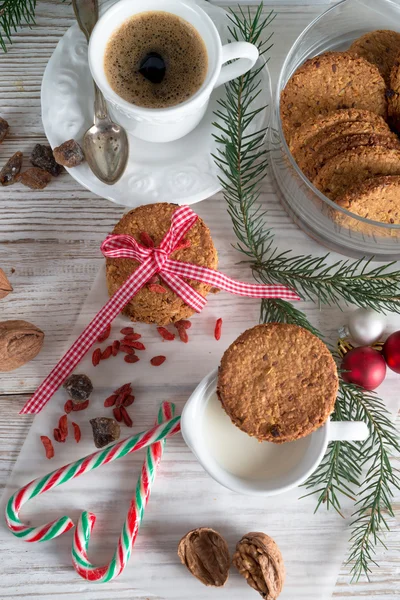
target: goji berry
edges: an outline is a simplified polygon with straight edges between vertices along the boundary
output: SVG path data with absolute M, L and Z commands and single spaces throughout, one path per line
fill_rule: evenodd
M 52 442 L 48 436 L 40 436 L 41 441 L 44 447 L 47 459 L 50 459 L 54 457 L 54 448 Z
M 110 358 L 112 351 L 112 346 L 108 346 L 103 352 L 101 355 L 101 360 L 106 360 L 109 358 Z
M 120 347 L 120 351 L 125 353 L 128 354 L 135 354 L 135 349 L 129 345 L 125 344 L 121 344 Z
M 80 428 L 78 424 L 74 422 L 72 422 L 72 424 L 74 431 L 74 437 L 76 442 L 77 442 L 78 444 L 81 439 L 81 432 Z
M 104 407 L 107 407 L 114 406 L 118 396 L 115 394 L 113 394 L 106 398 L 104 402 Z
M 66 438 L 68 434 L 68 426 L 67 415 L 65 414 L 60 417 L 58 427 L 62 436 L 62 437 Z
M 116 340 L 112 343 L 111 349 L 112 348 L 111 352 L 113 356 L 117 356 L 118 353 L 120 348 L 120 341 Z
M 124 357 L 124 361 L 128 363 L 132 363 L 132 364 L 137 362 L 140 360 L 139 357 L 133 354 L 128 354 Z
M 123 402 L 128 395 L 129 395 L 129 391 L 128 390 L 120 393 L 117 397 L 115 403 L 116 408 L 119 408 L 123 403 Z
M 98 336 L 97 341 L 99 343 L 101 343 L 105 341 L 109 336 L 111 332 L 111 325 L 108 325 L 104 331 Z
M 113 414 L 115 419 L 119 422 L 121 422 L 122 421 L 121 408 L 118 407 L 117 409 L 117 407 L 113 409 Z
M 138 341 L 134 341 L 126 344 L 127 345 L 137 350 L 144 350 L 146 349 L 143 343 Z
M 151 283 L 147 285 L 147 286 L 149 290 L 150 291 L 154 293 L 160 293 L 162 294 L 167 292 L 167 289 L 161 285 L 156 283 Z
M 123 404 L 124 405 L 122 406 L 127 407 L 134 403 L 135 398 L 136 397 L 131 394 L 130 394 L 124 399 Z
M 163 356 L 159 355 L 161 356 L 156 356 L 151 359 L 150 362 L 153 366 L 159 366 L 161 365 L 165 362 L 166 358 L 167 357 Z
M 86 402 L 81 403 L 77 403 L 73 405 L 73 411 L 76 412 L 84 410 L 88 407 L 89 403 L 89 400 L 84 401 Z
M 122 341 L 124 343 L 130 341 L 135 341 L 139 340 L 142 336 L 141 334 L 137 333 L 134 334 L 126 335 Z
M 127 383 L 125 384 L 124 384 L 120 387 L 114 391 L 114 394 L 118 395 L 120 393 L 126 391 L 131 391 L 132 388 L 131 383 Z
M 157 330 L 160 335 L 164 340 L 171 341 L 175 339 L 175 334 L 174 334 L 170 332 L 164 327 L 157 327 Z
M 175 251 L 182 250 L 190 247 L 191 245 L 191 244 L 190 240 L 184 240 L 173 250 Z
M 217 341 L 220 340 L 221 336 L 222 326 L 222 318 L 218 318 L 215 325 L 214 336 Z
M 134 349 L 138 349 L 137 346 L 137 345 L 139 342 L 132 340 L 133 341 L 128 340 L 124 340 L 123 343 L 123 345 Z M 140 347 L 139 349 L 141 349 Z
M 128 427 L 132 427 L 133 423 L 129 415 L 124 406 L 121 406 L 120 409 L 122 418 L 124 422 Z
M 178 333 L 179 337 L 182 342 L 187 343 L 189 340 L 187 332 L 185 327 L 181 325 L 179 327 L 176 323 L 175 325 L 176 326 Z
M 70 399 L 65 403 L 64 408 L 64 412 L 68 414 L 73 410 L 73 401 Z
M 56 441 L 60 443 L 63 442 L 61 443 L 65 442 L 65 437 L 63 437 L 59 429 L 57 428 L 56 427 L 53 431 L 53 435 L 55 440 Z
M 125 335 L 129 335 L 134 333 L 134 331 L 133 327 L 125 327 L 120 330 L 121 335 L 122 334 Z
M 142 244 L 147 247 L 152 248 L 154 247 L 154 242 L 150 235 L 147 232 L 143 231 L 139 233 L 139 238 Z
M 96 348 L 98 349 L 95 349 L 92 355 L 92 363 L 95 368 L 100 362 L 102 353 L 100 348 Z
M 148 281 L 149 284 L 159 283 L 160 281 L 160 277 L 159 279 L 158 275 L 153 275 Z
M 190 329 L 192 325 L 191 321 L 186 319 L 183 319 L 178 321 L 174 324 L 176 328 L 182 327 L 185 329 Z

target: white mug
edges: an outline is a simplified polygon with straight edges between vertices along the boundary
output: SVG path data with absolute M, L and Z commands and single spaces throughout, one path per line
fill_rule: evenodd
M 90 39 L 88 57 L 90 70 L 93 78 L 107 100 L 113 118 L 129 132 L 141 139 L 152 142 L 169 142 L 184 136 L 196 127 L 204 115 L 213 89 L 249 71 L 257 61 L 259 53 L 255 45 L 245 42 L 235 42 L 223 46 L 216 28 L 207 13 L 192 0 L 120 0 L 105 12 L 94 28 Z M 104 69 L 104 56 L 107 44 L 112 34 L 128 19 L 136 14 L 153 10 L 168 12 L 183 18 L 195 28 L 205 43 L 208 55 L 208 69 L 205 80 L 200 88 L 191 98 L 175 106 L 158 109 L 138 107 L 120 97 L 109 85 Z M 227 65 L 223 64 L 236 59 L 240 59 Z
M 217 369 L 202 380 L 186 403 L 182 413 L 181 422 L 181 429 L 184 440 L 205 470 L 212 478 L 225 487 L 240 494 L 270 496 L 285 492 L 305 482 L 308 477 L 313 473 L 323 459 L 329 442 L 338 440 L 345 441 L 361 441 L 367 439 L 369 432 L 367 425 L 362 422 L 333 422 L 329 420 L 321 427 L 311 434 L 297 441 L 283 444 L 273 444 L 265 441 L 260 444 L 268 444 L 273 451 L 273 472 L 268 475 L 268 470 L 255 477 L 240 476 L 231 472 L 222 465 L 213 452 L 210 436 L 217 434 L 204 427 L 206 406 L 210 399 L 216 393 L 217 381 Z M 237 432 L 237 427 L 232 423 L 228 424 Z

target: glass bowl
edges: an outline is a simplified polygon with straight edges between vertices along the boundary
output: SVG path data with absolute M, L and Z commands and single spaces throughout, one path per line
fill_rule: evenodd
M 305 60 L 323 52 L 331 50 L 346 50 L 354 39 L 369 31 L 380 29 L 396 29 L 396 23 L 400 24 L 400 3 L 392 0 L 342 0 L 313 21 L 299 36 L 290 50 L 282 67 L 277 85 L 274 108 L 268 135 L 268 141 L 270 152 L 270 173 L 282 203 L 294 222 L 310 236 L 327 247 L 346 255 L 356 257 L 373 257 L 377 260 L 400 260 L 400 225 L 386 224 L 360 217 L 337 205 L 316 189 L 299 168 L 291 154 L 283 134 L 280 116 L 280 94 L 290 77 Z

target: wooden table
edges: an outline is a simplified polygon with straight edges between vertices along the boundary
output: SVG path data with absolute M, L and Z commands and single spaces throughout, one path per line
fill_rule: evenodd
M 0 191 L 0 264 L 9 276 L 15 290 L 1 305 L 1 319 L 24 318 L 44 329 L 46 336 L 45 347 L 37 359 L 18 371 L 2 375 L 0 381 L 0 488 L 4 487 L 33 418 L 18 416 L 18 412 L 28 397 L 52 366 L 68 336 L 102 261 L 98 245 L 124 211 L 120 208 L 82 188 L 66 173 L 55 180 L 43 191 L 34 192 L 18 184 Z M 40 114 L 40 88 L 43 71 L 59 39 L 73 22 L 72 5 L 54 0 L 38 0 L 37 23 L 32 29 L 25 27 L 14 36 L 14 43 L 7 54 L 0 55 L 0 114 L 8 120 L 12 129 L 9 137 L 0 147 L 0 165 L 16 150 L 24 151 L 27 166 L 30 149 L 36 142 L 45 143 Z M 400 527 L 397 521 L 387 539 L 387 551 L 379 547 L 377 559 L 381 569 L 373 569 L 373 582 L 348 585 L 347 571 L 344 566 L 337 582 L 335 597 L 348 598 L 364 597 L 391 600 L 399 597 L 400 579 Z M 320 6 L 284 6 L 277 0 L 278 12 L 274 26 L 275 34 L 270 66 L 274 78 L 289 47 L 301 30 L 324 8 Z M 318 245 L 307 238 L 287 217 L 266 180 L 264 189 L 269 221 L 285 249 L 289 244 L 306 253 L 323 251 Z M 234 241 L 224 211 L 222 196 L 218 195 L 195 208 L 210 225 L 214 218 L 225 224 L 227 240 Z M 29 595 L 29 586 L 19 585 L 17 575 L 14 589 L 0 589 L 0 597 L 16 600 Z M 326 330 L 326 322 L 316 307 L 310 305 L 307 311 L 312 321 Z M 42 572 L 43 599 L 46 595 L 46 573 Z M 68 588 L 59 593 L 69 598 Z M 16 574 L 20 558 L 15 556 Z M 399 515 L 399 503 L 394 506 Z

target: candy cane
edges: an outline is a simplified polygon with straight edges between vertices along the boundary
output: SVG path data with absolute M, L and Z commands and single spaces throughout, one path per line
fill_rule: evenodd
M 136 487 L 135 495 L 132 499 L 126 519 L 123 526 L 113 558 L 108 565 L 97 567 L 90 563 L 87 554 L 90 538 L 96 519 L 95 515 L 86 511 L 82 513 L 73 537 L 72 554 L 73 566 L 80 576 L 87 580 L 103 583 L 112 580 L 122 572 L 129 560 L 138 532 L 144 514 L 144 510 L 149 498 L 152 485 L 154 481 L 157 468 L 160 462 L 165 444 L 165 440 L 155 443 L 147 448 L 146 457 Z M 160 408 L 156 423 L 161 423 L 172 418 L 174 413 L 174 407 L 165 402 Z
M 5 516 L 7 525 L 13 534 L 29 542 L 46 541 L 54 538 L 66 532 L 74 526 L 73 522 L 67 515 L 44 525 L 36 527 L 29 527 L 20 520 L 19 513 L 24 504 L 37 495 L 45 492 L 89 471 L 96 469 L 102 465 L 118 459 L 130 453 L 160 441 L 177 433 L 180 429 L 180 417 L 178 416 L 148 430 L 116 443 L 103 450 L 98 451 L 67 465 L 31 482 L 12 495 L 7 503 Z

